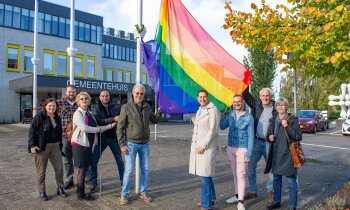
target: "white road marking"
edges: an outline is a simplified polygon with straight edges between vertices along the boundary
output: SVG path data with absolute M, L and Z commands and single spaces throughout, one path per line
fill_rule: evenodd
M 323 145 L 312 144 L 302 143 L 302 145 L 314 146 L 319 147 L 329 148 L 336 149 L 345 150 L 349 150 L 350 152 L 350 148 L 339 147 L 335 147 Z

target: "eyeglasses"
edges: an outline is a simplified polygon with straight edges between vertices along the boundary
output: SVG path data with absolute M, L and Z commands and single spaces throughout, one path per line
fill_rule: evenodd
M 279 104 L 276 106 L 285 107 L 287 106 L 283 104 Z
M 81 101 L 85 100 L 89 100 L 89 98 L 85 97 L 84 98 L 80 98 Z
M 141 96 L 145 94 L 142 92 L 135 92 L 136 95 L 140 95 Z

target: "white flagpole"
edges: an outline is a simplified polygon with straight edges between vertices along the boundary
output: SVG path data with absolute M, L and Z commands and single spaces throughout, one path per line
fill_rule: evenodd
M 68 49 L 67 47 L 67 54 L 69 55 L 70 59 L 70 82 L 68 82 L 72 85 L 74 85 L 74 61 L 77 50 L 78 49 L 74 48 L 74 29 L 75 11 L 75 0 L 71 0 L 70 18 L 70 45 Z
M 38 14 L 38 9 L 39 5 L 38 4 L 38 0 L 35 0 L 35 9 L 34 28 L 34 57 L 30 59 L 33 65 L 33 109 L 32 107 L 33 112 L 33 116 L 35 116 L 36 115 L 38 110 L 37 105 L 37 69 L 40 60 L 37 55 L 37 36 Z

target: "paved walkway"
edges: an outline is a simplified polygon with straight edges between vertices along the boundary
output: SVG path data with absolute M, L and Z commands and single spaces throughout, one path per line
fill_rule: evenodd
M 0 209 L 143 209 L 174 209 L 187 210 L 198 209 L 195 204 L 200 198 L 200 178 L 188 174 L 188 164 L 192 124 L 163 124 L 157 126 L 158 133 L 156 142 L 152 134 L 151 151 L 151 165 L 149 185 L 149 194 L 154 198 L 154 202 L 146 203 L 140 200 L 136 194 L 130 195 L 130 205 L 121 207 L 117 198 L 120 194 L 120 185 L 115 162 L 109 149 L 105 151 L 100 162 L 100 169 L 102 177 L 102 192 L 94 194 L 97 199 L 93 201 L 76 201 L 75 189 L 68 190 L 70 197 L 64 198 L 55 195 L 56 188 L 52 166 L 48 166 L 47 177 L 47 193 L 50 201 L 44 202 L 39 201 L 36 185 L 34 161 L 32 155 L 27 153 L 27 137 L 28 125 L 0 125 L 0 146 L 1 150 L 0 157 Z M 322 156 L 312 155 L 316 158 L 311 158 L 300 171 L 299 182 L 299 209 L 306 209 L 316 203 L 320 202 L 333 193 L 349 178 L 348 174 L 350 166 L 345 164 L 333 164 Z M 214 179 L 218 200 L 213 209 L 237 209 L 235 204 L 229 205 L 225 203 L 226 199 L 231 196 L 233 187 L 231 171 L 227 162 L 225 149 L 221 147 L 227 143 L 227 132 L 221 132 L 219 136 L 220 140 L 220 151 L 218 157 L 216 170 L 217 174 Z M 264 189 L 264 184 L 267 177 L 262 173 L 265 163 L 261 160 L 257 170 L 259 187 L 258 199 L 245 201 L 246 209 L 265 209 L 267 195 Z M 282 209 L 288 208 L 288 190 L 284 181 Z M 318 151 L 306 150 L 310 154 L 318 154 Z

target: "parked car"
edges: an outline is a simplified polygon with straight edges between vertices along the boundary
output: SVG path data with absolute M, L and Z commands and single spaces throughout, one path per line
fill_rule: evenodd
M 319 130 L 322 129 L 324 132 L 328 126 L 327 120 L 324 118 L 320 111 L 316 110 L 301 110 L 297 112 L 297 115 L 301 130 L 304 132 L 308 132 L 315 133 Z
M 345 135 L 350 135 L 350 117 L 349 115 L 343 123 L 342 126 L 342 134 Z

